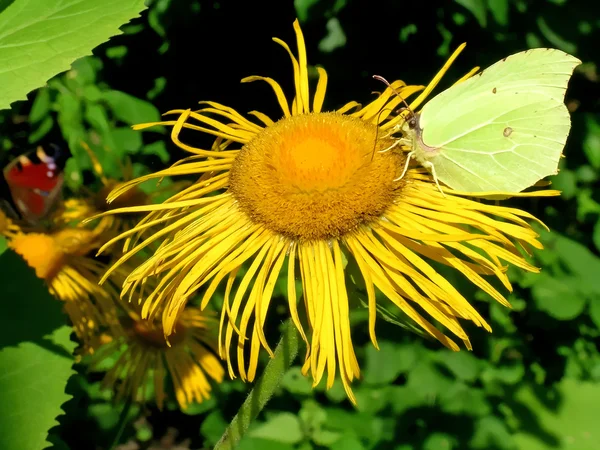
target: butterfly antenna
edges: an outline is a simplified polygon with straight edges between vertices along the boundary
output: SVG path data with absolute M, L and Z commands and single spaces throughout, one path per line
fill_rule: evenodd
M 371 156 L 371 162 L 372 162 L 374 157 L 375 151 L 377 147 L 378 136 L 379 126 L 376 126 L 376 132 L 373 150 Z M 380 117 L 382 112 L 386 110 L 384 109 L 383 109 L 378 113 L 377 117 L 377 121 L 376 124 L 379 124 Z
M 378 75 L 373 75 L 373 78 L 384 83 L 385 85 L 393 91 L 396 96 L 398 96 L 412 116 L 414 116 L 414 112 L 413 112 L 408 104 L 401 94 L 383 77 Z

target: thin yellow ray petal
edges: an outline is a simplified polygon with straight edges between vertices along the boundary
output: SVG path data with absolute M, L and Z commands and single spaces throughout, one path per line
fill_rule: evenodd
M 346 104 L 342 107 L 335 111 L 340 114 L 345 114 L 349 111 L 354 108 L 361 108 L 361 104 L 355 101 L 351 101 Z M 356 114 L 356 112 L 355 112 L 351 114 Z
M 268 127 L 274 124 L 274 121 L 265 114 L 261 112 L 257 111 L 250 111 L 248 114 L 252 115 L 256 117 Z
M 277 98 L 279 104 L 285 117 L 290 117 L 291 115 L 288 103 L 286 99 L 282 89 L 278 83 L 274 80 L 272 78 L 259 76 L 250 76 L 242 79 L 241 82 L 245 83 L 257 81 L 265 81 L 270 85 L 274 92 Z
M 354 257 L 365 266 L 365 270 L 369 270 L 374 279 L 374 283 L 381 291 L 385 295 L 401 309 L 417 324 L 447 347 L 458 352 L 458 346 L 449 338 L 442 333 L 428 321 L 424 318 L 397 293 L 395 288 L 387 281 L 383 270 L 376 261 L 371 258 L 356 238 L 346 240 L 346 242 Z
M 340 323 L 339 312 L 339 300 L 336 279 L 336 274 L 330 249 L 325 241 L 318 241 L 318 256 L 326 286 L 324 299 L 326 313 L 325 322 L 328 333 L 326 338 L 327 362 L 328 375 L 326 385 L 328 389 L 332 387 L 335 380 L 336 369 L 337 365 L 336 357 L 336 353 L 339 353 L 340 364 L 344 363 L 343 352 L 343 346 Z
M 233 108 L 225 106 L 215 102 L 209 101 L 200 101 L 199 104 L 207 104 L 213 108 L 202 109 L 206 111 L 211 111 L 224 116 L 234 121 L 243 126 L 247 129 L 256 132 L 260 132 L 264 128 L 250 121 L 244 117 Z
M 305 43 L 302 31 L 297 18 L 293 25 L 297 39 L 297 43 L 299 67 L 298 73 L 300 90 L 298 90 L 296 95 L 302 98 L 302 102 L 303 108 L 300 112 L 306 113 L 310 112 L 309 84 L 307 66 L 307 57 Z
M 367 292 L 369 317 L 369 334 L 371 341 L 376 349 L 379 350 L 375 329 L 377 313 L 376 304 L 376 296 L 370 271 L 362 259 L 356 259 L 356 261 L 362 274 Z M 348 240 L 352 240 L 352 245 L 361 245 L 356 241 L 356 237 L 347 237 L 344 242 L 351 251 L 352 247 Z
M 182 129 L 185 128 L 203 132 L 227 139 L 230 139 L 237 142 L 245 143 L 247 141 L 237 136 L 237 135 L 234 129 L 225 126 L 221 124 L 221 130 L 215 130 L 188 123 L 187 120 L 191 117 L 198 119 L 199 115 L 191 112 L 191 108 L 184 110 L 172 110 L 165 113 L 163 115 L 179 114 L 179 118 L 173 123 L 173 127 L 171 131 L 171 138 L 174 143 L 183 149 L 197 155 L 201 155 L 219 157 L 219 152 L 209 152 L 189 146 L 181 141 L 180 142 L 179 135 Z
M 416 282 L 417 280 L 421 283 L 427 284 L 429 280 L 410 268 L 392 254 L 368 235 L 357 235 L 356 238 L 363 248 L 371 253 L 374 261 L 378 261 L 384 274 L 391 280 L 405 293 L 405 297 L 414 301 L 418 304 L 431 316 L 445 326 L 456 335 L 462 339 L 466 339 L 467 335 L 459 324 L 446 315 L 437 307 L 435 299 L 429 299 L 421 295 L 417 290 L 404 275 L 408 276 Z M 466 303 L 468 308 L 474 311 L 470 304 L 456 291 L 448 293 L 453 301 L 456 297 Z M 475 323 L 478 323 L 480 318 L 475 311 Z
M 410 105 L 410 109 L 414 111 L 418 108 L 421 104 L 434 89 L 455 60 L 462 51 L 466 46 L 465 42 L 458 47 L 446 62 L 442 68 L 435 76 L 425 89 Z
M 281 239 L 273 246 L 273 254 L 269 259 L 269 263 L 267 267 L 267 271 L 268 277 L 262 289 L 261 295 L 257 301 L 255 313 L 255 317 L 259 319 L 255 321 L 255 328 L 257 328 L 258 336 L 262 345 L 273 358 L 274 354 L 270 348 L 264 334 L 264 325 L 272 296 L 275 286 L 285 259 L 285 255 L 284 248 L 288 243 Z
M 397 106 L 405 103 L 401 100 L 407 101 L 408 97 L 424 89 L 424 86 L 406 86 L 401 88 L 399 92 L 402 98 L 396 96 L 389 101 L 375 117 L 377 124 L 381 124 L 380 126 L 382 130 L 387 130 L 393 128 L 399 122 L 406 120 L 407 114 L 403 113 L 398 114 L 387 122 L 388 117 L 392 114 Z
M 360 369 L 354 351 L 351 335 L 350 323 L 349 318 L 350 316 L 344 269 L 344 265 L 341 250 L 338 241 L 334 239 L 332 247 L 336 288 L 339 296 L 338 307 L 338 318 L 340 322 L 342 353 L 343 358 L 340 363 L 340 367 L 344 366 L 349 380 L 360 377 Z
M 283 47 L 287 52 L 292 62 L 293 66 L 294 75 L 295 93 L 294 100 L 296 103 L 296 109 L 292 107 L 292 112 L 294 115 L 298 114 L 302 114 L 305 110 L 304 104 L 304 100 L 302 97 L 302 91 L 300 75 L 300 69 L 299 64 L 296 58 L 287 43 L 278 38 L 272 38 L 272 40 Z M 310 108 L 308 104 L 306 109 Z
M 221 359 L 227 360 L 228 370 L 232 379 L 236 377 L 233 374 L 233 368 L 224 347 L 223 326 L 225 322 L 225 317 L 227 317 L 228 323 L 231 324 L 230 317 L 231 317 L 230 300 L 230 296 L 233 284 L 236 278 L 239 268 L 237 268 L 229 272 L 225 290 L 223 306 L 220 317 L 218 336 L 218 352 Z M 239 334 L 239 330 L 235 331 Z
M 308 360 L 310 352 L 310 345 L 307 338 L 299 317 L 297 307 L 296 283 L 295 276 L 296 242 L 291 242 L 289 250 L 287 276 L 288 276 L 287 283 L 288 302 L 290 315 L 294 324 L 298 330 L 302 338 L 306 345 L 307 351 L 306 350 L 305 360 Z
M 257 316 L 257 302 L 262 294 L 270 266 L 272 262 L 276 248 L 276 243 L 272 241 L 266 244 L 263 248 L 265 251 L 265 257 L 257 267 L 257 273 L 254 278 L 252 287 L 243 308 L 240 320 L 237 348 L 237 355 L 239 372 L 242 379 L 249 379 L 246 371 L 245 364 L 244 350 L 246 338 L 246 331 L 251 317 L 254 317 L 254 329 L 256 328 L 256 322 L 259 320 Z M 256 347 L 258 339 L 254 331 L 251 339 L 252 343 L 252 348 Z M 270 358 L 274 357 L 272 350 L 268 347 Z M 259 253 L 258 258 L 262 255 Z
M 269 248 L 269 245 L 263 245 L 255 256 L 251 264 L 237 288 L 234 297 L 231 309 L 231 320 L 233 323 L 237 323 L 237 317 L 242 304 L 242 301 L 251 281 L 264 258 Z M 233 331 L 232 327 L 228 326 L 226 330 L 225 345 L 226 354 L 230 355 L 230 350 Z M 242 354 L 242 360 L 238 359 L 238 368 L 241 380 L 245 381 L 247 380 Z M 246 335 L 240 335 L 238 339 L 245 339 Z
M 473 68 L 470 71 L 464 75 L 458 80 L 453 84 L 453 86 L 461 83 L 465 81 L 470 78 L 478 72 L 480 68 L 481 67 L 477 66 Z
M 179 114 L 187 116 L 186 118 L 192 118 L 203 124 L 213 127 L 214 129 L 208 129 L 211 134 L 222 137 L 226 139 L 230 139 L 236 142 L 245 143 L 252 139 L 256 134 L 256 130 L 245 128 L 235 128 L 229 125 L 201 114 L 194 112 L 189 109 L 185 110 L 179 110 L 177 109 L 169 111 L 163 114 Z M 172 132 L 172 138 L 175 143 L 174 134 L 176 138 L 184 125 L 182 122 L 181 126 L 174 126 Z M 193 125 L 187 123 L 186 120 L 185 125 Z
M 313 112 L 317 113 L 321 112 L 325 97 L 327 87 L 328 77 L 327 72 L 322 67 L 317 67 L 319 77 L 313 101 Z
M 458 305 L 451 305 L 454 307 L 466 312 L 468 318 L 477 324 L 481 323 L 485 323 L 479 314 L 465 298 L 442 276 L 421 258 L 398 240 L 395 239 L 390 235 L 380 230 L 374 230 L 386 243 L 386 244 L 394 249 L 419 270 L 430 280 L 442 289 L 448 296 L 452 298 L 453 302 L 458 302 Z
M 259 301 L 259 311 L 255 312 L 255 321 L 253 333 L 253 343 L 251 351 L 250 360 L 248 371 L 248 378 L 251 382 L 255 378 L 258 361 L 258 352 L 260 348 L 259 342 L 269 351 L 270 350 L 264 334 L 264 325 L 272 296 L 273 291 L 286 257 L 286 253 L 284 247 L 287 243 L 280 241 L 278 248 L 276 251 L 274 264 L 269 269 L 270 273 L 263 291 L 262 297 Z M 254 346 L 254 340 L 258 342 Z M 260 320 L 256 320 L 257 316 Z M 274 353 L 271 350 L 270 354 Z

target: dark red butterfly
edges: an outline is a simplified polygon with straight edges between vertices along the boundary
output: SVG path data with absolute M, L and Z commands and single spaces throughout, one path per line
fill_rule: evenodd
M 18 157 L 6 166 L 3 171 L 4 177 L 12 198 L 12 202 L 22 218 L 30 222 L 37 222 L 46 216 L 62 197 L 63 175 L 63 166 L 58 159 L 60 152 L 56 146 L 51 147 L 53 154 L 49 154 L 40 146 L 35 150 L 24 154 Z

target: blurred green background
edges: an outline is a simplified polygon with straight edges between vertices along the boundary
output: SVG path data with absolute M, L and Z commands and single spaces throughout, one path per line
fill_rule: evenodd
M 492 324 L 493 334 L 470 327 L 474 352 L 452 353 L 382 320 L 378 320 L 379 352 L 369 344 L 365 311 L 354 312 L 354 340 L 364 376 L 355 386 L 359 406 L 352 407 L 338 383 L 332 390 L 314 389 L 294 366 L 240 448 L 247 450 L 328 449 L 339 450 L 561 449 L 580 450 L 600 449 L 600 140 L 600 86 L 598 75 L 600 32 L 600 4 L 585 0 L 490 0 L 402 1 L 331 0 L 261 1 L 157 0 L 137 19 L 123 28 L 125 32 L 94 50 L 94 56 L 77 61 L 72 70 L 58 76 L 11 109 L 0 112 L 0 162 L 4 163 L 37 144 L 59 143 L 73 154 L 67 164 L 67 188 L 74 194 L 94 180 L 89 159 L 78 144 L 82 138 L 100 149 L 100 158 L 109 176 L 120 177 L 119 161 L 128 154 L 138 175 L 164 167 L 184 155 L 168 140 L 168 134 L 133 132 L 129 125 L 158 118 L 159 110 L 194 108 L 198 100 L 213 100 L 246 112 L 256 109 L 278 118 L 278 106 L 267 85 L 241 85 L 238 80 L 249 75 L 265 75 L 279 81 L 288 95 L 293 89 L 292 68 L 286 53 L 270 39 L 274 36 L 294 43 L 292 21 L 299 17 L 305 36 L 310 64 L 324 66 L 330 76 L 325 108 L 332 110 L 351 100 L 366 103 L 381 86 L 370 77 L 375 74 L 413 84 L 426 84 L 460 42 L 469 43 L 441 85 L 443 89 L 474 66 L 486 67 L 505 56 L 532 47 L 555 47 L 579 57 L 584 63 L 572 78 L 566 101 L 572 113 L 573 126 L 559 175 L 551 180 L 563 193 L 562 197 L 514 200 L 509 202 L 538 216 L 553 230 L 549 233 L 540 230 L 546 249 L 534 255 L 543 273 L 534 275 L 511 271 L 515 291 L 508 296 L 515 310 L 506 310 L 457 276 L 451 280 Z M 161 413 L 151 404 L 130 409 L 120 450 L 212 448 L 252 387 L 227 379 L 209 401 L 181 413 L 173 402 Z M 122 405 L 114 405 L 109 395 L 99 390 L 99 378 L 89 377 L 81 366 L 69 382 L 70 399 L 54 433 L 71 449 L 109 449 L 117 428 Z M 282 295 L 266 333 L 273 345 L 278 339 L 278 325 L 287 313 Z M 206 147 L 211 138 L 188 134 L 186 142 Z

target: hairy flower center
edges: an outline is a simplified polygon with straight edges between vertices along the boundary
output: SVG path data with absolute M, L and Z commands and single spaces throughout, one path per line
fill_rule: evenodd
M 177 322 L 173 334 L 169 335 L 167 343 L 163 330 L 158 329 L 151 326 L 146 321 L 135 321 L 133 325 L 133 330 L 136 336 L 149 346 L 157 348 L 168 348 L 171 346 L 176 345 L 185 340 L 187 330 L 185 326 L 179 322 Z
M 264 224 L 267 228 L 292 238 L 305 240 L 337 238 L 363 224 L 379 218 L 397 195 L 402 183 L 393 181 L 401 171 L 406 158 L 399 152 L 392 151 L 381 154 L 377 151 L 390 146 L 394 141 L 379 139 L 375 147 L 377 127 L 360 119 L 336 113 L 317 113 L 288 117 L 265 129 L 242 148 L 231 169 L 230 187 L 241 208 L 254 221 Z
M 66 228 L 55 233 L 53 236 L 58 246 L 67 254 L 83 256 L 90 252 L 96 245 L 97 236 L 93 231 L 79 228 Z
M 0 212 L 0 235 L 1 235 L 7 232 L 9 228 L 10 224 L 10 220 L 1 210 Z
M 34 268 L 36 275 L 40 278 L 48 281 L 54 277 L 62 268 L 65 262 L 65 255 L 61 248 L 51 236 L 43 234 L 32 233 L 18 236 L 13 239 L 10 245 L 15 251 L 23 257 L 30 267 Z

